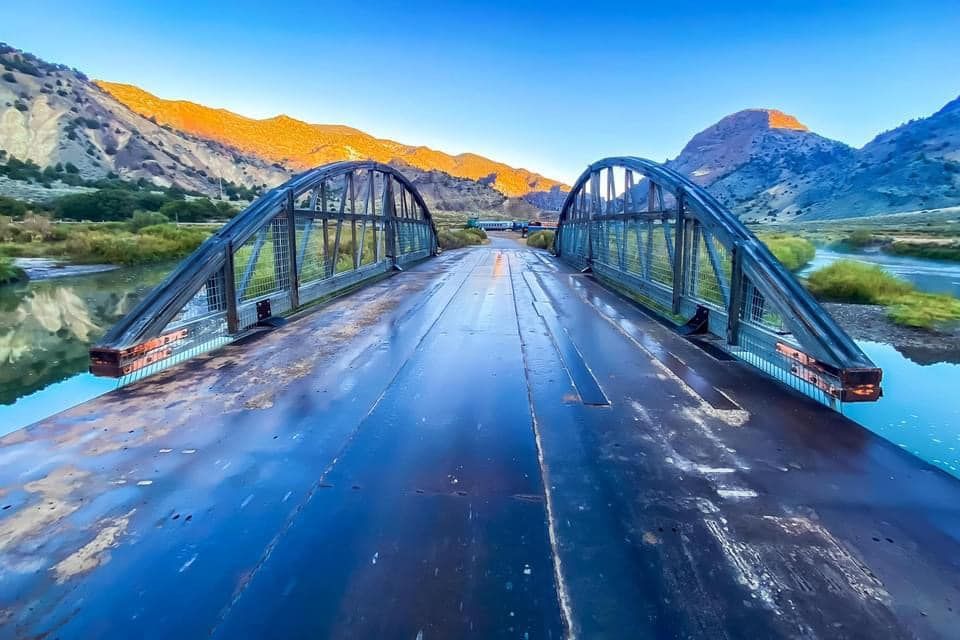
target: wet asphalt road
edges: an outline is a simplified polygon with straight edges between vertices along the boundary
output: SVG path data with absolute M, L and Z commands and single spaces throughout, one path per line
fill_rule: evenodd
M 591 280 L 505 237 L 485 247 L 449 253 L 358 291 L 282 327 L 52 417 L 0 440 L 0 637 L 562 638 L 860 638 L 955 637 L 960 624 L 960 483 L 843 418 L 734 362 L 716 360 Z

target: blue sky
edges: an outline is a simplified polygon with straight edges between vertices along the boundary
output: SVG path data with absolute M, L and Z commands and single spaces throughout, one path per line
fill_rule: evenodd
M 259 118 L 283 113 L 312 122 L 345 124 L 410 144 L 423 144 L 452 153 L 471 151 L 571 182 L 589 162 L 608 155 L 629 154 L 660 160 L 676 155 L 693 134 L 727 114 L 748 107 L 778 108 L 794 115 L 817 132 L 859 147 L 882 130 L 933 112 L 960 93 L 960 1 L 863 1 L 665 2 L 549 3 L 492 0 L 485 3 L 435 2 L 236 2 L 219 4 L 196 2 L 133 3 L 110 0 L 54 2 L 39 0 L 26 11 L 4 11 L 0 39 L 50 60 L 74 66 L 97 78 L 136 84 L 163 97 L 188 99 Z

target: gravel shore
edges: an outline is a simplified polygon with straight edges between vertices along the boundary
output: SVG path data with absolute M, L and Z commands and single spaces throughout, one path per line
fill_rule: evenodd
M 891 345 L 913 361 L 923 364 L 929 364 L 937 362 L 960 362 L 960 326 L 946 331 L 931 331 L 899 326 L 888 320 L 883 306 L 840 303 L 821 303 L 854 339 L 883 343 Z

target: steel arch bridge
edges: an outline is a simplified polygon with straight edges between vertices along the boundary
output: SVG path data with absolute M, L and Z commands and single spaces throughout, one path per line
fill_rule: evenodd
M 264 194 L 207 240 L 91 349 L 91 373 L 133 380 L 229 342 L 258 323 L 263 323 L 344 289 L 435 254 L 438 248 L 436 231 L 427 205 L 412 183 L 392 166 L 370 161 L 337 162 L 304 172 Z
M 880 395 L 881 372 L 773 254 L 724 206 L 700 186 L 662 164 L 636 157 L 610 157 L 591 164 L 577 180 L 563 204 L 554 243 L 554 253 L 677 322 L 686 322 L 686 331 L 711 335 L 716 346 L 826 403 L 876 400 Z

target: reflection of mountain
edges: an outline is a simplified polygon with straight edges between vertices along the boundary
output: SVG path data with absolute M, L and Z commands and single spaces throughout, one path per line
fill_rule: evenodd
M 32 282 L 25 286 L 0 288 L 0 403 L 9 404 L 26 395 L 86 370 L 88 363 L 87 348 L 117 319 L 134 305 L 144 293 L 161 279 L 168 268 L 133 269 L 59 280 Z
M 895 346 L 896 350 L 909 360 L 915 363 L 923 366 L 941 363 L 945 363 L 960 364 L 960 350 L 952 349 L 954 350 L 934 347 L 908 346 Z

